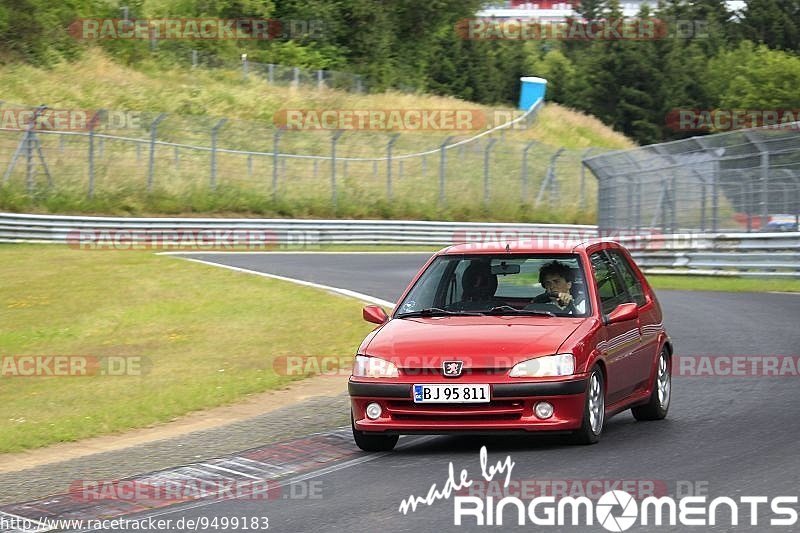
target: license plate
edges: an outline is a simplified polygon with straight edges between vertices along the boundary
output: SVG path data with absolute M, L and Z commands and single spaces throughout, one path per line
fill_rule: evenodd
M 432 384 L 415 384 L 413 388 L 414 396 L 414 403 L 488 403 L 490 400 L 490 388 L 488 384 L 460 384 L 456 385 Z

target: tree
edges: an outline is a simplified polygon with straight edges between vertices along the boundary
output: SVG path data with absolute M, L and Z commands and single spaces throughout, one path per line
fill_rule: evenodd
M 798 25 L 800 18 L 800 0 L 749 0 L 743 12 L 740 26 L 742 35 L 745 39 L 764 44 L 771 48 L 789 50 L 800 51 L 800 29 Z

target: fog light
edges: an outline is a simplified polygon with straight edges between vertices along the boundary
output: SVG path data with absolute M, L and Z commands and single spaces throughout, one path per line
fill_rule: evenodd
M 366 409 L 366 414 L 369 419 L 373 420 L 377 419 L 381 416 L 382 410 L 381 406 L 377 403 L 370 403 Z
M 553 416 L 554 409 L 552 405 L 548 402 L 538 402 L 535 406 L 535 414 L 538 418 L 543 419 L 548 419 Z

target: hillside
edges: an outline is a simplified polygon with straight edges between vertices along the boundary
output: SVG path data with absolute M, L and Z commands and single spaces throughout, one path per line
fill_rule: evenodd
M 270 151 L 274 114 L 282 109 L 467 109 L 483 111 L 490 120 L 509 115 L 511 108 L 482 106 L 452 98 L 403 93 L 355 94 L 336 91 L 272 86 L 253 74 L 245 81 L 239 71 L 193 69 L 146 61 L 135 69 L 121 65 L 95 50 L 76 63 L 60 63 L 46 69 L 20 64 L 0 66 L 0 94 L 6 109 L 15 104 L 46 104 L 53 109 L 120 110 L 143 112 L 147 118 L 163 111 L 170 114 L 158 130 L 170 141 L 209 147 L 209 126 L 220 116 L 230 120 L 220 135 L 220 148 Z M 526 210 L 524 218 L 551 219 L 546 213 L 536 214 L 513 198 L 493 195 L 493 205 L 477 211 L 466 197 L 443 208 L 412 197 L 428 186 L 435 187 L 436 155 L 425 161 L 408 160 L 394 172 L 399 179 L 404 177 L 410 196 L 404 198 L 401 187 L 395 200 L 368 210 L 361 204 L 374 193 L 346 180 L 372 176 L 384 170 L 373 164 L 353 164 L 342 173 L 343 196 L 335 209 L 327 204 L 327 191 L 314 198 L 289 195 L 276 201 L 254 192 L 243 177 L 269 172 L 269 160 L 246 161 L 220 158 L 220 188 L 212 197 L 195 182 L 180 181 L 175 169 L 165 170 L 157 164 L 154 190 L 148 194 L 138 179 L 119 176 L 142 174 L 147 167 L 138 147 L 135 159 L 119 150 L 104 168 L 109 175 L 91 199 L 85 198 L 86 152 L 75 139 L 74 157 L 64 157 L 63 164 L 51 164 L 55 184 L 71 184 L 56 196 L 29 198 L 20 188 L 26 177 L 16 168 L 9 187 L 0 189 L 0 207 L 7 210 L 146 214 L 252 213 L 268 216 L 295 216 L 414 217 L 516 219 Z M 517 161 L 521 148 L 530 141 L 538 141 L 537 149 L 532 152 L 531 193 L 544 174 L 538 159 L 546 160 L 559 147 L 567 148 L 559 163 L 565 167 L 557 179 L 575 183 L 581 151 L 586 148 L 617 149 L 634 146 L 633 142 L 590 116 L 553 104 L 546 105 L 533 126 L 504 132 L 497 146 L 494 167 L 500 176 L 520 173 L 506 159 Z M 349 132 L 341 139 L 340 152 L 345 157 L 381 157 L 385 154 L 386 132 Z M 327 156 L 329 149 L 328 132 L 288 132 L 282 142 L 281 153 L 312 153 Z M 437 147 L 449 131 L 402 131 L 395 154 L 405 154 Z M 447 173 L 460 177 L 483 168 L 466 160 L 483 161 L 479 143 L 473 143 L 451 160 L 451 166 L 462 160 L 469 167 L 463 171 L 448 167 Z M 5 167 L 19 133 L 5 131 L 0 166 Z M 291 166 L 280 168 L 287 178 L 309 178 L 310 167 Z M 196 176 L 206 164 L 196 161 L 180 169 Z M 145 120 L 138 132 L 125 131 L 125 137 L 148 138 Z M 313 175 L 320 171 L 319 184 L 326 187 L 327 171 L 314 163 Z M 571 213 L 568 218 L 585 221 L 594 215 Z M 56 142 L 54 135 L 40 135 L 47 154 L 47 142 Z M 459 140 L 476 132 L 455 132 Z M 127 172 L 118 172 L 124 162 Z M 59 151 L 64 153 L 63 139 Z

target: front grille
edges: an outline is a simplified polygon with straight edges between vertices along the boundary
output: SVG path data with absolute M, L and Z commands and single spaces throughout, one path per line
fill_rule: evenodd
M 407 400 L 397 400 L 387 402 L 386 409 L 394 420 L 403 421 L 451 421 L 455 420 L 468 421 L 509 420 L 517 420 L 523 415 L 524 403 L 519 400 L 494 400 L 485 404 L 417 404 Z

